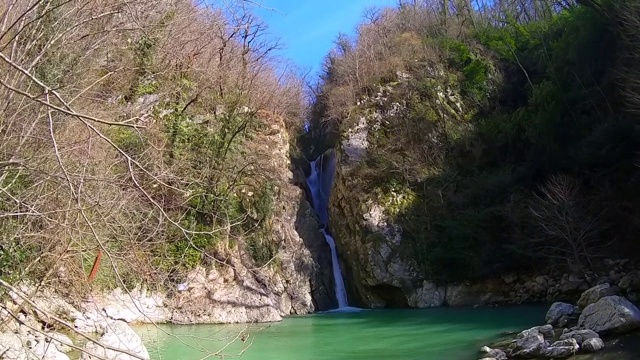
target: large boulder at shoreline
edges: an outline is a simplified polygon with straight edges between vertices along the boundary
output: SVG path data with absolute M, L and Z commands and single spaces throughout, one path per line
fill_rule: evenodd
M 562 324 L 567 322 L 569 318 L 576 313 L 577 307 L 573 305 L 567 303 L 559 302 L 554 302 L 550 307 L 545 316 L 546 323 L 554 326 Z
M 586 340 L 585 340 L 581 346 L 581 349 L 586 352 L 595 352 L 599 351 L 603 349 L 605 345 L 602 339 L 598 338 L 591 338 Z
M 600 334 L 607 333 L 619 333 L 640 328 L 640 310 L 633 304 L 623 297 L 615 296 L 608 296 L 601 299 L 595 303 L 587 306 L 583 311 L 579 318 L 578 327 L 592 330 Z
M 575 339 L 567 339 L 565 340 L 560 340 L 555 342 L 549 346 L 542 349 L 538 356 L 548 358 L 554 358 L 552 359 L 561 358 L 566 358 L 578 353 L 579 347 Z
M 558 338 L 561 340 L 574 339 L 577 343 L 580 347 L 587 340 L 595 338 L 599 339 L 599 335 L 592 330 L 585 329 L 583 330 L 576 330 L 563 332 L 563 334 Z
M 616 289 L 612 287 L 609 283 L 604 283 L 595 286 L 583 292 L 577 304 L 580 309 L 585 309 L 589 305 L 595 303 L 602 298 L 607 296 L 616 295 Z
M 544 339 L 543 335 L 536 332 L 531 332 L 522 337 L 520 337 L 512 341 L 511 345 L 509 347 L 509 352 L 510 356 L 514 357 L 529 358 L 533 358 L 539 355 L 544 348 L 548 347 L 549 343 Z
M 112 321 L 105 328 L 104 334 L 98 340 L 98 344 L 91 342 L 86 344 L 80 360 L 96 360 L 100 359 L 113 360 L 129 360 L 150 359 L 150 356 L 140 337 L 123 321 Z M 113 350 L 118 349 L 123 351 Z
M 250 275 L 248 270 L 240 263 L 235 263 L 233 268 L 229 267 L 214 268 L 208 271 L 200 267 L 191 273 L 188 278 L 188 290 L 178 294 L 172 299 L 172 306 L 173 311 L 171 321 L 180 324 L 209 323 L 238 323 L 271 322 L 282 320 L 279 303 L 282 298 L 273 293 L 266 286 Z M 311 303 L 310 294 L 307 302 Z
M 163 323 L 169 321 L 170 313 L 164 307 L 165 296 L 159 293 L 153 293 L 147 294 L 146 290 L 140 290 L 137 288 L 130 292 L 126 292 L 118 288 L 105 297 L 105 304 L 103 308 L 106 315 L 111 319 L 124 321 L 128 323 L 136 322 L 153 323 Z
M 489 359 L 496 360 L 507 360 L 508 358 L 505 352 L 499 349 L 491 349 L 491 348 L 484 346 L 486 347 L 481 348 L 481 352 L 484 353 L 482 359 L 480 360 L 485 360 Z
M 541 326 L 536 326 L 526 330 L 524 330 L 517 335 L 515 339 L 522 339 L 527 337 L 532 334 L 538 334 L 542 335 L 544 340 L 546 340 L 550 339 L 554 337 L 554 331 L 552 326 L 550 325 L 545 325 Z

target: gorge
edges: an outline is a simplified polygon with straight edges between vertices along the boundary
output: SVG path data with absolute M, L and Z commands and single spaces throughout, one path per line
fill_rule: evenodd
M 392 7 L 368 10 L 353 33 L 338 35 L 317 76 L 305 74 L 284 59 L 253 1 L 195 2 L 188 0 L 13 0 L 0 5 L 0 359 L 193 359 L 234 355 L 249 359 L 456 359 L 589 356 L 591 350 L 608 357 L 624 345 L 633 359 L 640 322 L 640 220 L 640 70 L 640 4 L 631 0 L 437 0 L 400 1 Z
M 307 184 L 311 197 L 311 202 L 314 209 L 320 220 L 321 232 L 330 248 L 331 254 L 331 259 L 335 293 L 338 305 L 338 309 L 342 309 L 348 307 L 348 302 L 346 290 L 337 252 L 335 241 L 332 236 L 328 233 L 327 228 L 329 224 L 328 207 L 333 181 L 335 170 L 335 155 L 333 151 L 328 151 L 319 156 L 317 159 L 309 162 L 310 169 L 310 173 L 307 179 Z

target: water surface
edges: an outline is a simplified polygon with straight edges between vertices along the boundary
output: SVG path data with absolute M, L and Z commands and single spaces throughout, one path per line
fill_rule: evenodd
M 291 317 L 278 323 L 251 325 L 198 325 L 182 326 L 170 325 L 137 327 L 136 331 L 141 335 L 153 359 L 192 360 L 207 358 L 216 359 L 207 355 L 223 349 L 224 358 L 239 358 L 247 360 L 358 360 L 398 359 L 413 360 L 474 360 L 478 358 L 478 348 L 500 338 L 500 333 L 506 331 L 518 331 L 528 327 L 544 323 L 544 315 L 547 308 L 540 306 L 519 306 L 499 308 L 440 308 L 420 310 L 374 310 L 345 313 L 328 313 Z

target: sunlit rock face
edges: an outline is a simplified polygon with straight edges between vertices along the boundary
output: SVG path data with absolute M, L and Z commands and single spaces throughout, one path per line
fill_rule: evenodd
M 289 152 L 289 139 L 283 119 L 267 114 L 262 117 L 264 128 L 255 138 L 253 152 L 247 156 L 257 159 L 255 163 L 274 185 L 273 218 L 268 236 L 270 241 L 279 244 L 277 254 L 272 261 L 264 266 L 253 266 L 247 250 L 241 246 L 237 248 L 221 247 L 216 250 L 216 261 L 209 267 L 196 269 L 190 273 L 186 280 L 186 289 L 173 298 L 169 306 L 173 309 L 172 321 L 183 323 L 206 323 L 211 322 L 228 323 L 276 321 L 287 315 L 310 313 L 316 311 L 330 309 L 333 305 L 331 273 L 326 270 L 331 268 L 328 246 L 319 231 L 320 224 L 317 216 L 306 199 L 304 191 L 295 184 Z

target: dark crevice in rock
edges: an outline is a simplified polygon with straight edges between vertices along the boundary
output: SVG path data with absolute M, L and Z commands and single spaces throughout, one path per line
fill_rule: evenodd
M 391 285 L 385 284 L 382 284 L 374 286 L 368 288 L 370 292 L 374 293 L 376 295 L 386 304 L 385 307 L 388 308 L 405 308 L 409 307 L 407 301 L 406 295 L 402 291 L 400 288 Z

